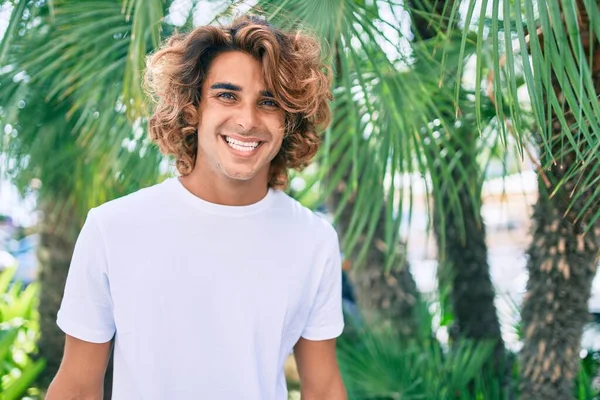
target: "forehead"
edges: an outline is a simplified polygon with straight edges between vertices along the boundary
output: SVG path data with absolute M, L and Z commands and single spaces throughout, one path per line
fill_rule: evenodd
M 239 51 L 228 51 L 217 55 L 212 61 L 209 68 L 208 74 L 205 80 L 205 88 L 209 88 L 213 83 L 220 82 L 228 82 L 240 86 L 245 91 L 255 91 L 259 92 L 265 90 L 265 86 L 262 68 L 260 62 L 252 56 L 246 53 Z

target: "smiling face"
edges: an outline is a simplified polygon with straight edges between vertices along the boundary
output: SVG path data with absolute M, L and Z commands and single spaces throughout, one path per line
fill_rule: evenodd
M 202 87 L 200 106 L 200 121 L 198 127 L 198 155 L 195 168 L 211 173 L 213 179 L 236 181 L 264 180 L 264 187 L 268 183 L 270 163 L 280 150 L 284 134 L 284 113 L 266 87 L 264 81 L 260 63 L 252 56 L 240 51 L 230 51 L 219 54 L 211 61 L 210 68 Z

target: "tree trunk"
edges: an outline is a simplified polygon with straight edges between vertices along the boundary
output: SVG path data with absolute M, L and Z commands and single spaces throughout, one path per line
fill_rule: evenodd
M 373 238 L 373 242 L 370 246 L 364 264 L 357 268 L 353 269 L 351 276 L 356 288 L 356 296 L 361 310 L 368 321 L 377 318 L 382 318 L 384 323 L 404 338 L 411 337 L 417 334 L 418 320 L 417 310 L 418 290 L 407 261 L 393 265 L 389 272 L 385 272 L 386 258 L 385 248 L 376 244 L 385 242 L 385 212 L 381 212 Z M 341 236 L 343 238 L 348 228 L 353 213 L 358 211 L 353 207 L 353 201 L 351 200 L 341 214 L 337 226 Z M 346 189 L 346 185 L 343 180 L 328 200 L 329 206 L 333 212 L 338 209 L 342 195 Z M 396 260 L 405 260 L 405 255 L 397 254 Z
M 573 380 L 579 371 L 580 363 L 579 355 L 583 328 L 590 318 L 588 307 L 592 281 L 596 273 L 600 243 L 600 224 L 596 222 L 593 226 L 589 226 L 591 217 L 600 210 L 596 201 L 581 218 L 575 219 L 589 198 L 586 194 L 572 204 L 571 210 L 567 212 L 578 177 L 567 180 L 551 199 L 548 195 L 556 190 L 559 182 L 571 168 L 577 165 L 576 154 L 572 151 L 566 154 L 561 150 L 564 138 L 559 124 L 553 114 L 553 141 L 551 149 L 554 154 L 564 154 L 545 172 L 547 181 L 538 177 L 540 191 L 534 214 L 534 239 L 528 251 L 529 257 L 528 265 L 529 277 L 522 314 L 524 338 L 524 346 L 521 352 L 523 368 L 520 385 L 523 398 L 530 399 L 569 398 L 573 397 Z M 591 49 L 594 49 L 592 75 L 596 93 L 600 93 L 600 42 L 589 43 L 589 20 L 582 2 L 578 0 L 577 5 L 582 42 L 586 53 L 585 60 L 589 60 Z M 565 107 L 563 114 L 569 124 L 575 126 L 572 111 Z M 584 144 L 588 143 L 581 132 L 574 132 L 577 142 Z M 554 90 L 560 97 L 562 92 L 554 76 Z M 589 167 L 582 174 L 587 178 L 591 173 L 599 175 Z M 541 160 L 545 157 L 544 147 L 540 145 Z M 586 227 L 590 232 L 584 234 Z
M 39 279 L 40 283 L 40 300 L 39 307 L 41 336 L 38 344 L 41 356 L 45 358 L 47 362 L 46 369 L 40 377 L 40 382 L 44 387 L 48 385 L 58 370 L 62 358 L 64 345 L 64 334 L 56 324 L 56 316 L 61 302 L 71 258 L 77 236 L 75 229 L 64 229 L 76 223 L 71 213 L 63 213 L 62 219 L 57 218 L 55 210 L 48 204 L 42 207 L 44 214 L 44 219 L 41 224 L 39 257 L 40 263 Z
M 522 313 L 522 321 L 524 336 L 524 346 L 521 352 L 522 368 L 520 387 L 523 399 L 560 399 L 573 398 L 573 380 L 577 375 L 580 365 L 579 355 L 583 328 L 590 318 L 588 307 L 592 281 L 596 273 L 600 243 L 600 226 L 598 222 L 590 226 L 590 217 L 600 211 L 600 206 L 595 202 L 580 219 L 575 219 L 588 200 L 590 195 L 582 196 L 567 210 L 572 201 L 571 194 L 577 183 L 577 177 L 565 181 L 561 187 L 558 183 L 577 162 L 574 150 L 566 154 L 562 149 L 564 136 L 554 114 L 551 150 L 554 154 L 562 154 L 545 173 L 546 180 L 539 176 L 539 197 L 535 207 L 533 241 L 528 251 L 529 256 L 528 265 L 529 278 Z M 589 43 L 589 20 L 582 2 L 577 0 L 578 20 L 587 62 L 593 49 L 592 77 L 596 93 L 600 93 L 600 42 Z M 565 107 L 563 114 L 570 126 L 575 126 L 572 110 Z M 590 145 L 578 130 L 574 134 L 576 142 Z M 585 178 L 598 172 L 588 168 L 582 173 Z M 554 91 L 561 97 L 561 90 L 554 76 Z M 541 160 L 545 158 L 545 147 L 540 145 Z M 553 198 L 548 196 L 558 188 Z
M 76 240 L 83 221 L 77 217 L 76 213 L 67 211 L 57 212 L 57 208 L 53 207 L 48 203 L 42 203 L 42 209 L 44 213 L 44 219 L 41 223 L 39 258 L 40 262 L 40 298 L 38 311 L 40 316 L 40 338 L 38 342 L 39 353 L 47 362 L 46 367 L 38 379 L 40 386 L 45 389 L 55 376 L 62 359 L 65 340 L 65 335 L 56 324 L 56 317 L 61 303 L 67 276 Z M 107 371 L 104 389 L 104 400 L 111 399 L 112 381 L 112 356 Z
M 475 122 L 469 120 L 462 123 L 463 128 L 455 130 L 451 133 L 460 137 L 450 139 L 452 148 L 446 148 L 447 142 L 438 149 L 439 157 L 444 159 L 446 165 L 454 165 L 449 182 L 441 179 L 441 186 L 434 187 L 434 230 L 439 248 L 439 260 L 438 275 L 440 279 L 440 288 L 444 289 L 446 285 L 450 286 L 450 298 L 455 320 L 451 336 L 479 340 L 490 340 L 496 342 L 496 360 L 500 362 L 504 359 L 504 345 L 494 302 L 495 290 L 491 280 L 489 269 L 485 227 L 481 219 L 481 189 L 483 177 L 476 160 L 476 147 L 477 135 Z M 445 32 L 448 28 L 448 18 L 454 6 L 454 0 L 441 1 L 425 0 L 408 0 L 411 7 L 412 29 L 415 35 L 415 40 L 426 40 L 436 37 L 438 28 Z M 449 185 L 455 188 L 458 196 L 460 213 L 448 207 L 453 204 Z M 454 125 L 454 116 L 448 115 L 445 122 L 450 126 Z M 450 157 L 455 157 L 456 164 L 450 161 Z M 464 225 L 464 233 L 458 228 Z
M 558 205 L 559 199 L 549 199 L 544 185 L 540 177 L 540 195 L 535 208 L 533 241 L 528 251 L 529 257 L 528 266 L 529 278 L 522 313 L 524 340 L 524 346 L 521 352 L 522 363 L 521 386 L 522 397 L 526 399 L 562 399 L 573 398 L 572 382 L 578 371 L 580 362 L 579 355 L 583 326 L 589 319 L 587 304 L 591 291 L 591 286 L 596 270 L 599 242 L 598 231 L 583 236 L 584 225 L 563 217 L 564 208 Z
M 463 146 L 454 141 L 453 150 L 460 154 L 457 164 L 451 172 L 450 179 L 457 193 L 453 195 L 446 187 L 446 183 L 434 188 L 434 230 L 439 251 L 438 260 L 438 283 L 442 294 L 447 293 L 449 297 L 449 307 L 454 315 L 449 335 L 454 345 L 465 339 L 480 342 L 488 342 L 494 346 L 491 357 L 483 366 L 481 375 L 486 379 L 498 382 L 503 393 L 511 398 L 511 360 L 507 356 L 495 304 L 495 289 L 491 280 L 486 241 L 486 229 L 481 217 L 481 192 L 483 176 L 476 162 L 475 149 L 476 133 L 468 128 L 477 125 L 464 123 L 466 130 L 460 132 Z M 452 204 L 452 196 L 458 196 L 460 213 L 447 205 Z M 458 168 L 463 168 L 464 174 L 459 173 Z M 469 386 L 470 390 L 474 390 L 474 386 Z M 462 224 L 464 231 L 459 230 Z M 443 221 L 439 213 L 443 213 Z
M 453 195 L 444 183 L 434 190 L 434 230 L 439 248 L 439 261 L 438 274 L 441 290 L 448 284 L 450 291 L 450 303 L 454 316 L 451 337 L 455 339 L 489 340 L 496 343 L 495 354 L 496 369 L 500 366 L 505 370 L 504 344 L 495 305 L 495 289 L 491 280 L 489 268 L 485 226 L 481 218 L 481 191 L 483 176 L 477 164 L 475 150 L 476 132 L 468 129 L 453 132 L 461 135 L 460 140 L 454 141 L 452 151 L 460 155 L 451 173 L 451 184 L 455 188 L 458 196 L 460 213 L 449 207 Z M 463 126 L 476 126 L 466 122 Z M 458 228 L 464 226 L 463 232 Z

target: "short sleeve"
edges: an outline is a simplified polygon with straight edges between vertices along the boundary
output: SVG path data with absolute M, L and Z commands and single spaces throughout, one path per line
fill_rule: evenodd
M 86 221 L 78 237 L 70 265 L 61 306 L 57 316 L 57 324 L 62 331 L 69 335 L 85 341 L 96 343 L 103 343 L 111 340 L 115 332 L 115 325 L 113 315 L 113 307 L 107 273 L 107 260 L 102 233 L 93 209 L 88 214 Z
M 301 336 L 306 339 L 311 340 L 326 340 L 338 337 L 342 332 L 344 327 L 344 323 L 342 307 L 342 271 L 341 258 L 338 241 L 337 234 L 334 233 L 334 239 L 329 252 L 320 280 L 314 303 L 310 312 L 308 321 Z

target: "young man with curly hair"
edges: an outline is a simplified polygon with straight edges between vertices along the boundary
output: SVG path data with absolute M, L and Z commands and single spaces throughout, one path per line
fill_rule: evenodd
M 337 400 L 347 399 L 335 355 L 335 339 L 343 330 L 340 253 L 334 228 L 280 190 L 286 187 L 289 168 L 301 169 L 311 161 L 319 145 L 318 133 L 329 123 L 330 72 L 320 59 L 319 42 L 301 32 L 284 32 L 255 17 L 243 17 L 224 27 L 205 26 L 173 37 L 149 59 L 146 78 L 157 105 L 149 122 L 150 136 L 164 154 L 174 157 L 179 176 L 92 209 L 80 234 L 72 260 L 57 324 L 67 334 L 63 362 L 47 394 L 47 400 L 101 399 L 104 375 L 113 337 L 114 341 L 113 400 L 195 399 L 218 400 L 287 400 L 287 392 L 283 366 L 290 352 L 294 352 L 301 380 L 302 399 Z

